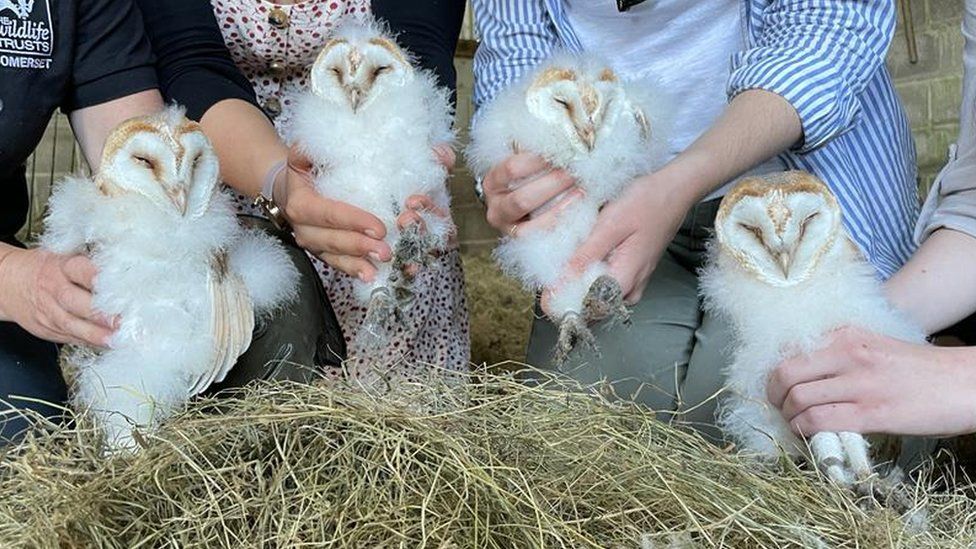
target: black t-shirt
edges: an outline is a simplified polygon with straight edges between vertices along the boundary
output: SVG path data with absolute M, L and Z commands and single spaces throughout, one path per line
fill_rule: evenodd
M 130 0 L 0 0 L 0 239 L 14 234 L 25 222 L 28 205 L 23 163 L 38 144 L 53 113 L 58 107 L 67 112 L 95 105 L 157 87 L 152 53 L 140 15 Z

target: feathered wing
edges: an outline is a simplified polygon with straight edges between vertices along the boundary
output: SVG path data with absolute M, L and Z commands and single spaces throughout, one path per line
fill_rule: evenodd
M 200 376 L 189 392 L 189 397 L 201 393 L 212 384 L 222 381 L 236 362 L 238 357 L 245 352 L 250 345 L 254 326 L 253 304 L 243 280 L 229 268 L 227 254 L 221 251 L 214 254 L 208 273 L 208 292 L 211 302 L 210 328 L 213 344 L 213 357 L 209 366 Z
M 86 177 L 70 176 L 56 184 L 48 204 L 48 212 L 44 221 L 45 231 L 41 239 L 41 246 L 50 251 L 63 254 L 76 253 L 83 250 L 84 246 L 91 240 L 92 220 L 98 218 L 97 210 L 106 198 L 98 190 L 94 182 Z

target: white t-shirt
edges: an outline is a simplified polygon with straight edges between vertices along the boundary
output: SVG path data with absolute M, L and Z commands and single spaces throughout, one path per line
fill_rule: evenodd
M 663 96 L 667 113 L 669 158 L 683 151 L 720 116 L 727 104 L 726 88 L 730 73 L 731 55 L 745 47 L 744 30 L 740 18 L 740 0 L 648 0 L 622 13 L 617 11 L 615 0 L 563 0 L 568 20 L 585 51 L 597 54 L 606 59 L 621 76 L 627 79 L 648 79 Z M 785 164 L 776 157 L 750 171 L 747 176 L 785 170 Z M 722 196 L 731 183 L 710 194 L 708 198 Z

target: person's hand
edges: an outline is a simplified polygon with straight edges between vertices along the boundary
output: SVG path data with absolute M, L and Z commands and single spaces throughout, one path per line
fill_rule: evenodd
M 444 143 L 433 146 L 433 151 L 437 157 L 439 163 L 444 166 L 448 173 L 448 174 L 452 174 L 456 164 L 457 157 L 455 152 L 449 144 Z
M 93 310 L 91 290 L 97 270 L 90 260 L 81 255 L 63 256 L 37 249 L 33 250 L 16 250 L 8 252 L 0 263 L 0 317 L 12 321 L 39 338 L 58 343 L 84 344 L 101 347 L 107 347 L 119 319 L 109 319 Z
M 365 281 L 372 281 L 378 271 L 371 261 L 390 261 L 392 257 L 390 247 L 382 240 L 386 235 L 386 227 L 380 219 L 366 211 L 347 203 L 322 197 L 314 188 L 312 181 L 313 166 L 307 158 L 292 148 L 288 161 L 288 169 L 284 171 L 274 190 L 274 201 L 282 208 L 283 214 L 291 226 L 298 245 L 315 255 L 334 268 Z
M 633 304 L 639 301 L 649 278 L 665 250 L 680 226 L 690 206 L 688 199 L 661 180 L 654 173 L 640 178 L 631 184 L 620 197 L 609 203 L 601 210 L 594 228 L 590 235 L 577 250 L 563 275 L 563 279 L 570 279 L 580 275 L 594 262 L 605 260 L 609 263 L 609 274 L 620 283 L 626 304 Z M 541 306 L 548 315 L 552 287 L 542 292 Z
M 431 251 L 433 256 L 438 257 L 444 252 L 454 249 L 458 246 L 456 228 L 451 221 L 450 212 L 436 206 L 431 198 L 425 195 L 410 195 L 405 204 L 405 209 L 397 219 L 397 226 L 401 231 L 412 225 L 417 225 L 422 233 L 427 232 L 427 226 L 421 214 L 428 213 L 451 223 L 451 229 L 445 248 Z M 408 263 L 402 267 L 402 271 L 411 279 L 419 272 L 420 266 L 414 263 Z
M 563 169 L 552 169 L 545 160 L 535 155 L 522 153 L 511 156 L 488 171 L 482 182 L 487 220 L 490 225 L 503 234 L 513 236 L 551 226 L 560 212 L 583 194 L 577 189 L 570 191 L 575 185 L 575 180 Z M 543 213 L 536 215 L 531 215 L 562 193 L 567 193 Z
M 774 370 L 767 385 L 767 396 L 797 433 L 807 436 L 823 431 L 850 431 L 864 434 L 881 433 L 909 435 L 945 436 L 976 432 L 976 348 L 945 348 L 909 343 L 854 328 L 843 328 L 829 335 L 826 347 L 807 355 L 787 359 Z
M 282 209 L 284 216 L 291 226 L 298 245 L 315 255 L 334 268 L 367 282 L 373 280 L 378 272 L 372 261 L 384 262 L 392 260 L 392 250 L 383 239 L 386 235 L 386 226 L 373 214 L 344 202 L 324 198 L 318 194 L 313 185 L 313 163 L 293 147 L 289 153 L 287 170 L 283 171 L 274 191 L 274 200 Z M 453 170 L 457 156 L 449 145 L 441 144 L 434 147 L 434 152 L 440 162 L 449 172 Z M 397 221 L 401 228 L 414 221 L 411 213 L 426 207 L 427 202 L 417 202 L 418 197 L 409 197 L 406 209 Z

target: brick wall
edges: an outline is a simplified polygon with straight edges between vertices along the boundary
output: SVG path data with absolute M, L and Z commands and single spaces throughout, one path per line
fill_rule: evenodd
M 889 51 L 888 65 L 909 116 L 917 147 L 920 185 L 926 191 L 945 161 L 948 145 L 954 141 L 958 133 L 958 117 L 961 92 L 963 42 L 960 29 L 963 6 L 962 0 L 908 0 L 911 4 L 919 60 L 915 65 L 909 62 L 904 20 L 899 20 L 899 27 Z

